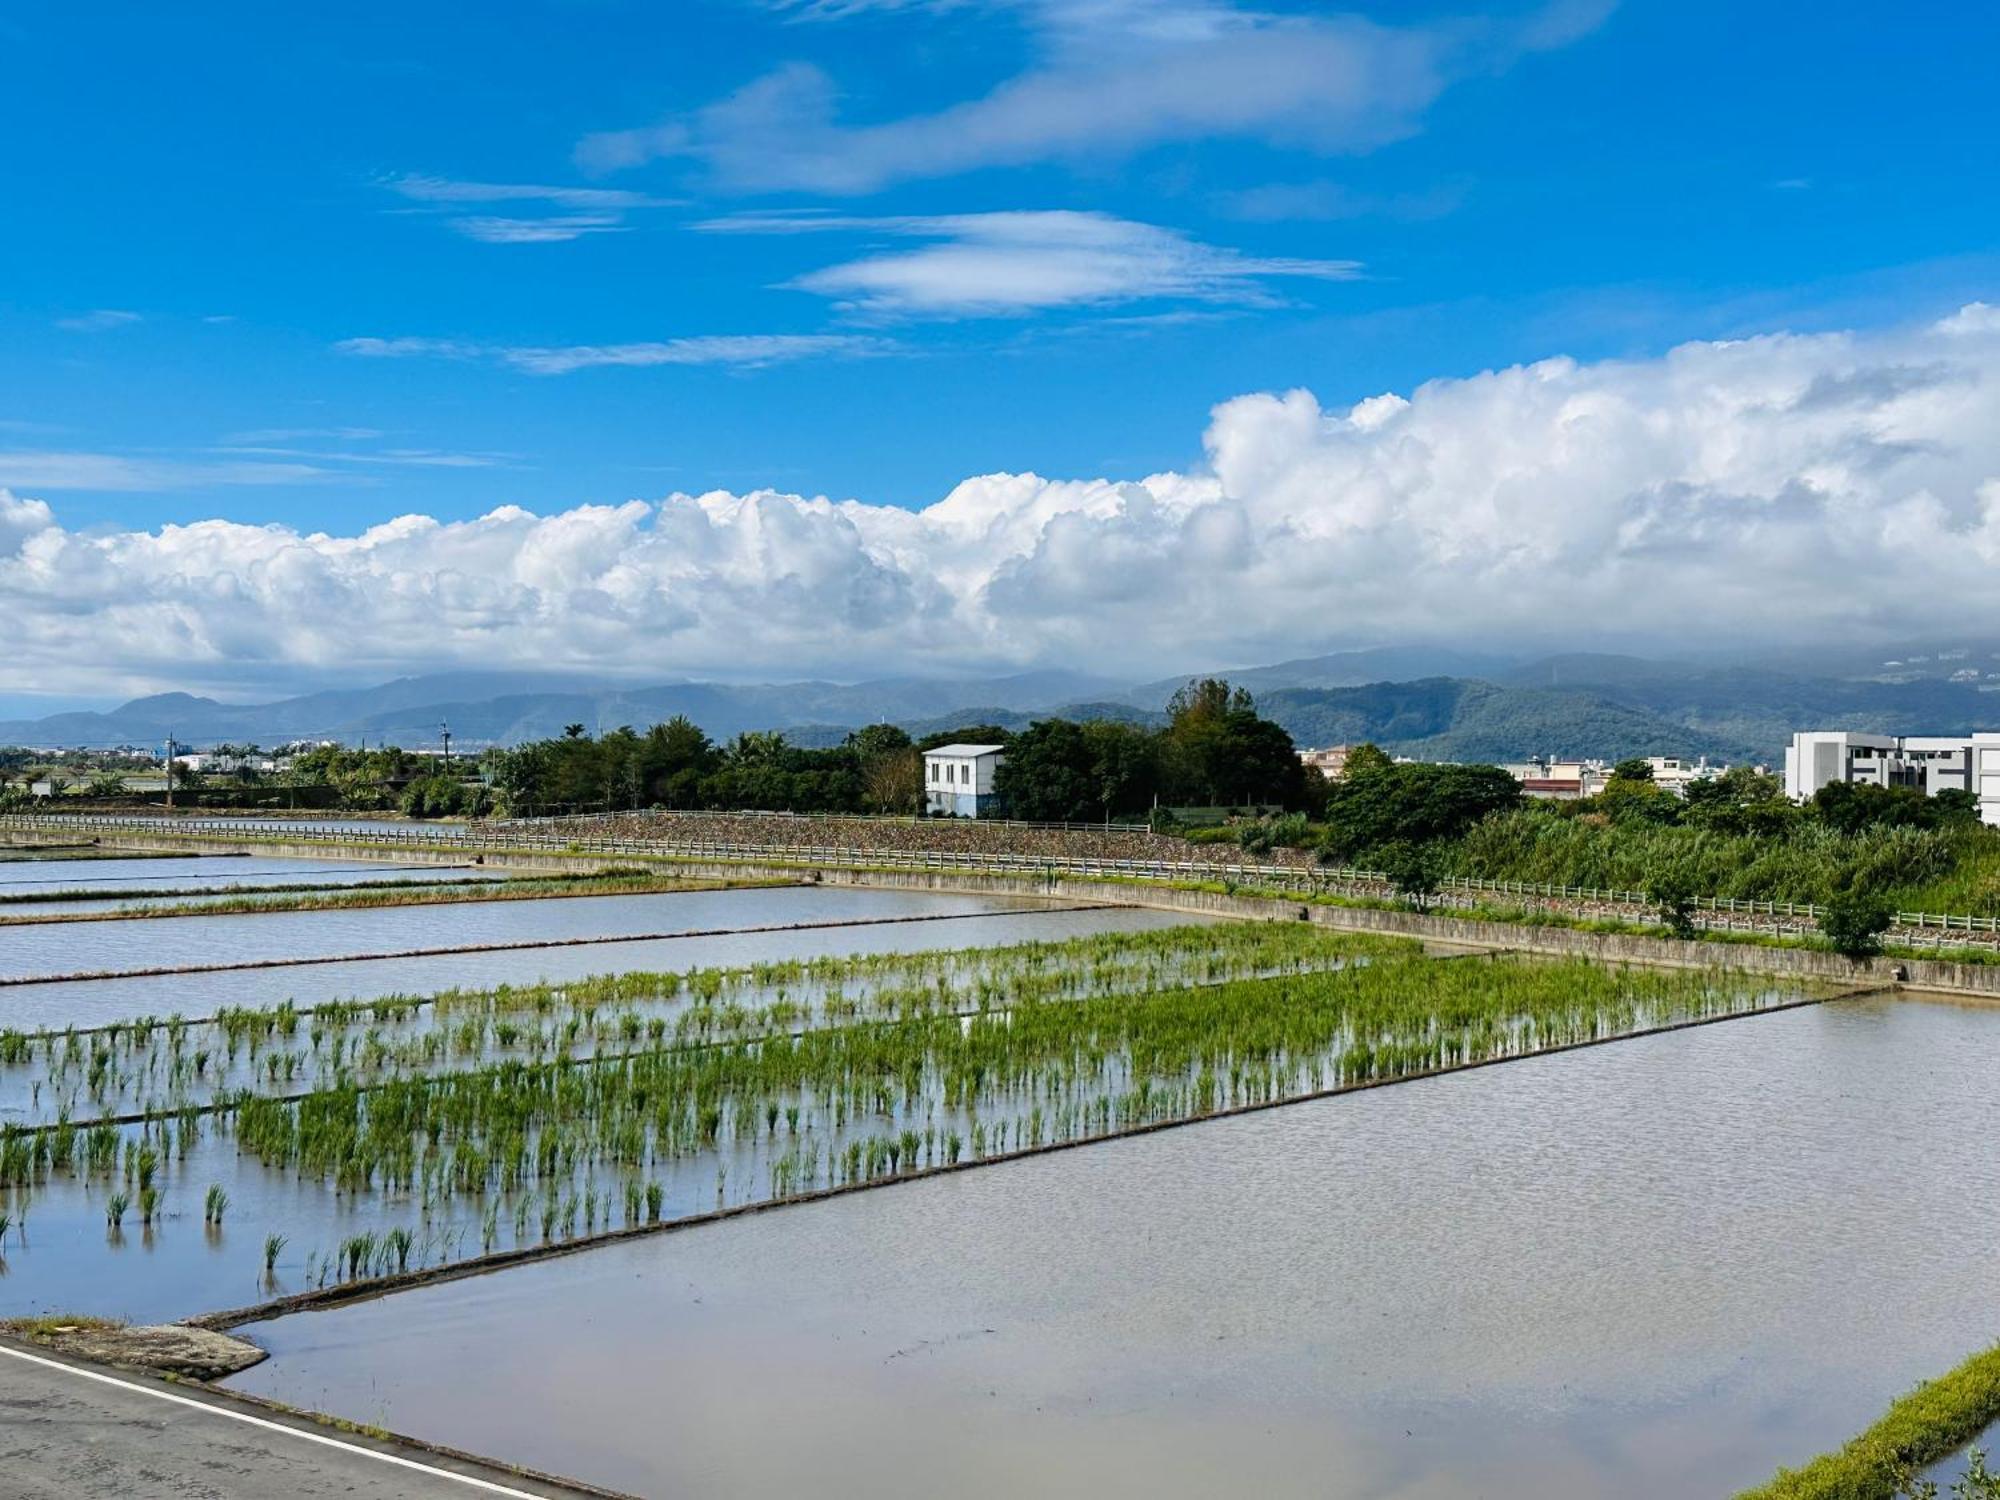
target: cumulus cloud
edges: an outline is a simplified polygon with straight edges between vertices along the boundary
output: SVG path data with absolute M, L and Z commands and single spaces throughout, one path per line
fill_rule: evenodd
M 1412 133 L 1427 106 L 1457 77 L 1505 66 L 1524 52 L 1564 46 L 1597 23 L 1609 5 L 1588 0 L 1561 0 L 1509 28 L 1456 22 L 1391 28 L 1351 15 L 1280 14 L 1216 0 L 1019 0 L 987 7 L 1015 13 L 1036 37 L 1037 62 L 984 95 L 934 112 L 857 126 L 838 119 L 839 89 L 826 73 L 806 63 L 786 64 L 703 109 L 647 126 L 592 135 L 578 145 L 577 160 L 589 171 L 615 171 L 666 157 L 702 162 L 721 186 L 742 191 L 804 190 L 832 194 L 868 193 L 895 183 L 985 168 L 1089 157 L 1120 157 L 1157 145 L 1230 137 L 1325 153 L 1369 150 Z M 916 8 L 882 0 L 811 0 L 782 9 L 820 18 Z
M 801 276 L 789 285 L 835 298 L 847 309 L 874 314 L 940 316 L 1021 314 L 1043 309 L 1151 299 L 1195 300 L 1260 305 L 1274 301 L 1262 283 L 1270 277 L 1353 278 L 1361 269 L 1354 261 L 1253 257 L 1198 242 L 1177 231 L 1094 212 L 1019 211 L 943 216 L 847 217 L 774 213 L 737 215 L 708 221 L 697 227 L 712 233 L 797 234 L 864 231 L 932 241 L 916 249 L 873 254 Z
M 535 375 L 558 375 L 601 366 L 647 367 L 720 365 L 751 369 L 816 357 L 859 357 L 885 353 L 892 347 L 882 339 L 852 335 L 718 335 L 610 345 L 546 346 L 509 346 L 427 337 L 355 337 L 338 342 L 337 351 L 365 358 L 431 358 L 495 362 Z
M 1619 642 L 1659 649 L 2000 629 L 2000 313 L 1978 304 L 1928 326 L 1882 333 L 1772 336 L 1684 345 L 1656 359 L 1586 363 L 1558 357 L 1328 408 L 1305 390 L 1240 396 L 1214 409 L 1198 470 L 1121 479 L 1052 480 L 1025 473 L 976 476 L 921 511 L 776 493 L 678 495 L 539 516 L 511 506 L 459 523 L 410 516 L 347 537 L 213 521 L 146 532 L 71 531 L 38 499 L 0 494 L 0 609 L 14 626 L 0 686 L 26 688 L 88 674 L 177 685 L 516 663 L 658 678 L 689 674 L 862 676 L 1051 663 L 1142 673 L 1395 640 L 1506 642 L 1528 649 Z

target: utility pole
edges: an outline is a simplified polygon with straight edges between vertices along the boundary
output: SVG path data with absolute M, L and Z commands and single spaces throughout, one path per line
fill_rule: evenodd
M 447 721 L 441 721 L 440 727 L 443 755 L 443 772 L 448 775 L 450 770 L 450 748 L 452 736 Z
M 177 746 L 171 729 L 166 740 L 165 752 L 166 794 L 165 807 L 169 812 L 173 809 L 174 778 L 175 758 Z

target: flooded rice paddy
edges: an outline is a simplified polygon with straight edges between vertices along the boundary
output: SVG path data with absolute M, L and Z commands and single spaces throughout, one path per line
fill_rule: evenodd
M 476 1068 L 512 1058 L 543 1066 L 661 1042 L 689 1005 L 725 998 L 746 1015 L 785 999 L 826 1002 L 828 985 L 769 979 L 776 967 L 809 960 L 859 966 L 841 1003 L 864 1007 L 925 954 L 983 945 L 1155 932 L 1185 920 L 1134 909 L 1068 910 L 1026 900 L 790 887 L 600 900 L 654 926 L 726 929 L 706 936 L 596 946 L 23 986 L 0 991 L 0 1153 L 61 1139 L 69 1153 L 105 1149 L 122 1169 L 95 1179 L 44 1166 L 27 1173 L 34 1190 L 0 1193 L 0 1311 L 19 1312 L 83 1306 L 124 1316 L 173 1317 L 305 1284 L 309 1254 L 322 1267 L 348 1236 L 408 1227 L 416 1264 L 458 1258 L 486 1247 L 610 1227 L 614 1184 L 582 1172 L 546 1227 L 543 1208 L 498 1223 L 491 1204 L 439 1204 L 432 1190 L 353 1194 L 322 1175 L 268 1168 L 242 1150 L 230 1117 L 187 1115 L 249 1088 L 280 1095 L 371 1083 L 428 1067 Z M 474 932 L 535 935 L 596 934 L 616 925 L 551 911 L 597 907 L 595 899 L 0 929 L 0 968 L 50 961 L 96 963 L 95 936 L 115 929 L 124 952 L 194 962 L 239 960 L 261 924 L 333 916 L 339 940 L 371 948 L 412 938 L 457 941 Z M 768 1149 L 752 1149 L 661 1176 L 652 1214 L 671 1216 L 715 1205 L 718 1171 L 738 1167 L 733 1202 L 769 1190 Z M 638 969 L 659 977 L 624 989 L 615 1014 L 597 1015 L 588 978 Z M 288 1013 L 284 1035 L 199 1022 L 234 1008 Z M 686 975 L 754 964 L 765 977 L 688 986 Z M 93 1148 L 89 1122 L 139 1111 L 156 1118 L 115 1128 Z M 147 1016 L 190 1018 L 195 1024 L 90 1032 Z M 917 955 L 869 980 L 867 955 L 891 951 Z M 292 1243 L 263 1278 L 264 1237 L 273 1233 Z M 848 923 L 789 932 L 747 931 L 776 921 Z M 210 1187 L 228 1196 L 220 1225 L 207 1223 Z M 312 1010 L 386 1000 L 381 1010 L 313 1015 Z M 412 1003 L 443 990 L 455 1004 Z M 782 1030 L 804 1023 L 787 1011 Z
M 60 861 L 22 860 L 0 864 L 0 898 L 8 898 L 1 911 L 21 911 L 11 898 L 54 892 L 91 891 L 110 899 L 153 899 L 148 892 L 171 888 L 276 885 L 314 886 L 344 884 L 374 879 L 419 881 L 441 879 L 460 879 L 484 873 L 479 866 L 400 866 L 383 862 L 315 860 L 253 856 L 189 856 L 179 857 L 65 859 Z
M 1425 960 L 1410 943 L 1289 925 L 1200 927 L 1175 914 L 931 893 L 796 887 L 0 928 L 0 976 L 338 957 L 315 965 L 0 987 L 0 1313 L 75 1311 L 155 1320 L 834 1188 L 885 1185 L 251 1326 L 275 1358 L 235 1383 L 284 1400 L 641 1493 L 1085 1494 L 1573 1497 L 1727 1494 L 1858 1432 L 1898 1393 L 2000 1335 L 1998 1009 L 1856 999 L 1538 1057 L 1529 1054 L 1807 998 L 1759 979 L 1495 959 Z M 394 867 L 248 860 L 50 862 L 50 888 L 288 883 L 385 879 Z M 640 932 L 705 934 L 406 959 L 358 955 L 486 942 L 568 942 Z M 1250 1109 L 1187 1129 L 1125 1134 L 1207 1113 Z M 1500 1059 L 1509 1067 L 1411 1079 L 1429 1070 Z M 1404 1086 L 1262 1106 L 1396 1078 Z M 979 1173 L 930 1170 L 1005 1156 Z
M 707 1225 L 246 1329 L 275 1357 L 232 1383 L 244 1389 L 641 1493 L 1313 1495 L 1393 1500 L 1472 1495 L 1508 1500 L 1725 1495 L 1847 1439 L 1901 1392 L 2000 1334 L 1999 1009 L 1863 999 L 1664 1035 L 1255 1114 Z
M 834 910 L 847 913 L 847 924 L 795 931 L 741 930 L 766 925 L 773 912 L 761 902 L 747 906 L 754 916 L 740 918 L 725 904 L 732 931 L 707 931 L 703 935 L 509 951 L 444 954 L 418 958 L 358 959 L 299 967 L 33 983 L 0 987 L 0 1030 L 101 1025 L 143 1017 L 206 1016 L 228 1008 L 268 1006 L 290 1001 L 301 1008 L 342 1001 L 579 979 L 602 973 L 741 966 L 757 962 L 877 952 L 908 952 L 1077 936 L 1100 931 L 1148 931 L 1186 923 L 1186 916 L 1137 908 L 1076 910 L 1004 898 L 829 891 L 827 895 L 857 898 Z M 452 944 L 457 907 L 416 908 L 437 923 L 436 946 Z M 886 923 L 883 916 L 921 916 L 938 920 Z M 85 939 L 100 923 L 70 927 L 69 932 Z M 12 933 L 0 928 L 0 956 L 5 956 Z M 768 892 L 729 892 L 743 902 Z M 339 913 L 357 922 L 380 912 Z M 887 894 L 901 907 L 869 900 Z M 228 961 L 229 949 L 218 948 L 219 961 Z M 176 924 L 207 922 L 183 917 Z M 508 903 L 509 912 L 529 903 Z
M 222 964 L 281 963 L 445 947 L 588 940 L 628 935 L 645 937 L 736 928 L 928 916 L 947 917 L 1032 908 L 1030 903 L 978 897 L 799 885 L 751 890 L 692 890 L 653 894 L 534 899 L 495 903 L 275 912 L 157 920 L 138 917 L 83 924 L 52 924 L 0 929 L 0 978 L 11 979 Z M 0 1014 L 9 1002 L 0 994 Z

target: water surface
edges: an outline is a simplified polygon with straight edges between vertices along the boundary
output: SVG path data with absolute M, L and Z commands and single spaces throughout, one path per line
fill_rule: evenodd
M 0 928 L 0 978 L 216 964 L 268 963 L 303 957 L 335 957 L 493 943 L 523 943 L 907 916 L 958 916 L 991 911 L 1037 909 L 1033 900 L 799 885 L 786 887 L 687 891 L 635 895 L 555 897 L 504 902 L 161 918 L 132 917 L 92 923 Z
M 208 1016 L 225 1007 L 270 1007 L 290 1000 L 304 1007 L 330 1000 L 430 994 L 449 989 L 568 980 L 606 973 L 742 966 L 760 961 L 880 952 L 909 952 L 1068 938 L 1096 932 L 1151 930 L 1201 920 L 1188 914 L 1138 908 L 1071 910 L 1011 898 L 949 897 L 912 893 L 827 890 L 827 897 L 884 898 L 822 908 L 822 921 L 910 914 L 945 915 L 933 902 L 957 902 L 949 920 L 814 928 L 790 932 L 725 932 L 703 936 L 405 959 L 356 960 L 301 967 L 26 984 L 0 988 L 0 1030 L 95 1026 L 145 1016 Z M 759 926 L 771 909 L 760 902 L 742 916 L 728 904 L 715 913 L 718 926 Z M 460 942 L 448 920 L 461 906 L 419 909 L 445 924 L 430 946 Z M 112 924 L 71 924 L 72 934 L 87 935 Z M 735 898 L 784 893 L 742 891 L 713 894 Z M 79 967 L 90 966 L 88 944 L 78 943 Z M 210 918 L 178 918 L 170 921 L 210 927 Z M 532 903 L 501 903 L 495 910 L 510 912 Z M 340 913 L 354 919 L 384 915 L 374 911 Z M 0 955 L 6 955 L 8 932 L 0 928 Z M 239 919 L 248 922 L 282 921 L 271 915 Z M 217 947 L 218 961 L 230 961 L 228 948 Z
M 2000 1335 L 1999 1009 L 1861 1001 L 1749 1019 L 1215 1122 L 698 1228 L 250 1329 L 276 1357 L 234 1382 L 243 1388 L 643 1494 L 1220 1495 L 1519 1499 L 1723 1495 L 1847 1439 L 1901 1392 Z

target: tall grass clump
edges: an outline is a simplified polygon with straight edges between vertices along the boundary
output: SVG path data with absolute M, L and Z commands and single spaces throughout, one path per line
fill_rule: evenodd
M 1880 826 L 1845 834 L 1818 822 L 1801 821 L 1779 835 L 1734 834 L 1703 827 L 1552 815 L 1541 808 L 1495 815 L 1474 826 L 1448 853 L 1448 873 L 1465 877 L 1639 891 L 1667 880 L 1716 897 L 1803 903 L 1822 903 L 1838 891 L 1861 888 L 1906 903 L 1921 903 L 1982 841 L 1983 831 Z
M 1880 1420 L 1838 1450 L 1821 1456 L 1799 1470 L 1782 1470 L 1770 1482 L 1739 1493 L 1737 1500 L 1891 1500 L 1920 1488 L 1920 1471 L 1952 1454 L 2000 1417 L 2000 1345 L 1976 1354 L 1944 1376 L 1923 1383 L 1893 1403 Z

